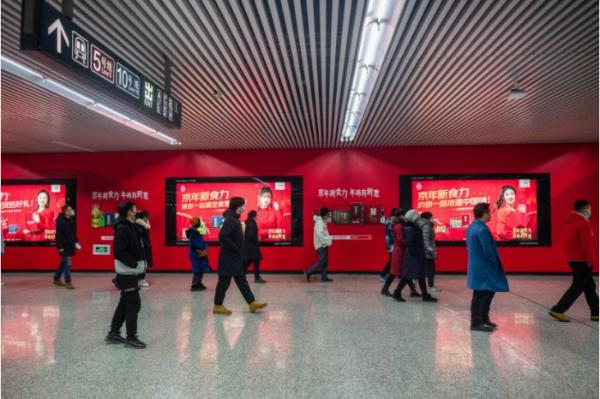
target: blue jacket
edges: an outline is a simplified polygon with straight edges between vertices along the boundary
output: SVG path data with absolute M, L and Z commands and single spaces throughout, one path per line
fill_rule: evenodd
M 479 220 L 475 220 L 467 229 L 466 238 L 468 253 L 468 263 L 467 284 L 469 289 L 481 291 L 508 292 L 509 288 L 508 282 L 502 266 L 495 242 L 489 229 L 486 224 Z
M 210 271 L 210 269 L 207 256 L 203 257 L 199 257 L 195 250 L 203 250 L 207 249 L 207 245 L 203 238 L 203 236 L 198 232 L 196 228 L 190 227 L 186 232 L 186 236 L 189 240 L 189 255 L 192 265 L 192 271 L 195 273 L 205 273 Z

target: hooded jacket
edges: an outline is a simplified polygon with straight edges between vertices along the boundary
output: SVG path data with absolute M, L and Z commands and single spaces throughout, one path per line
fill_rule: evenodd
M 423 235 L 423 239 L 425 248 L 425 254 L 427 259 L 432 260 L 437 258 L 437 253 L 435 239 L 435 234 L 433 222 L 424 218 L 420 218 L 416 220 L 418 226 L 421 230 Z
M 136 232 L 135 224 L 124 218 L 119 218 L 115 223 L 113 227 L 115 232 L 114 237 L 113 248 L 115 263 L 115 270 L 117 274 L 133 275 L 143 273 L 146 267 L 144 251 L 142 244 Z
M 569 261 L 583 261 L 590 265 L 595 265 L 596 259 L 594 251 L 594 238 L 593 231 L 589 222 L 584 216 L 576 212 L 572 211 L 567 216 L 565 220 L 565 233 L 564 250 Z
M 192 271 L 195 273 L 202 273 L 209 272 L 210 268 L 208 260 L 208 256 L 204 256 L 200 257 L 197 251 L 205 251 L 208 247 L 206 243 L 203 238 L 203 235 L 197 230 L 199 228 L 191 227 L 186 230 L 185 234 L 189 241 L 189 256 L 192 266 Z
M 324 247 L 328 247 L 332 245 L 332 238 L 328 232 L 327 223 L 320 215 L 316 215 L 313 217 L 314 225 L 314 234 L 313 241 L 315 249 L 317 250 Z
M 57 219 L 56 224 L 56 245 L 58 250 L 62 249 L 63 251 L 58 254 L 64 256 L 72 256 L 75 254 L 76 244 L 78 243 L 78 239 L 75 234 L 75 224 L 73 219 L 68 219 L 62 214 L 60 214 Z
M 244 238 L 241 224 L 239 220 L 240 216 L 232 209 L 227 209 L 223 214 L 224 218 L 224 222 L 219 233 L 219 240 L 221 248 L 219 256 L 219 264 L 218 271 L 219 275 L 236 277 L 237 276 L 243 276 L 245 272 L 243 265 L 243 254 Z

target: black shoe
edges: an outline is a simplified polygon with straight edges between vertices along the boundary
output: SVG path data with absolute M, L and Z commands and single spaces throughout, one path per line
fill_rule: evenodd
M 204 284 L 200 283 L 199 285 L 202 290 L 206 290 L 207 288 Z
M 191 286 L 190 291 L 201 291 L 206 290 L 206 287 L 202 285 L 194 285 L 196 286 Z
M 430 295 L 426 295 L 422 297 L 423 302 L 437 302 L 438 300 Z
M 104 341 L 108 344 L 121 344 L 126 342 L 126 339 L 119 334 L 121 333 L 117 333 L 109 332 Z
M 309 272 L 303 270 L 303 273 L 306 279 L 306 281 L 310 283 L 311 279 L 310 281 L 310 275 L 311 277 L 310 273 L 307 273 Z
M 413 291 L 412 293 L 411 291 L 410 297 L 422 297 L 422 296 L 419 292 L 415 291 Z
M 494 332 L 494 328 L 488 325 L 484 324 L 479 324 L 481 325 L 472 325 L 470 329 L 471 329 L 471 331 L 490 332 Z
M 406 302 L 406 301 L 401 295 L 397 295 L 395 294 L 391 296 L 397 301 L 400 302 Z
M 324 282 L 333 282 L 333 280 L 327 277 L 325 278 L 323 278 L 319 281 Z
M 391 297 L 393 295 L 388 291 L 390 290 L 388 290 L 383 291 L 382 289 L 381 293 L 382 295 L 387 297 Z
M 488 320 L 489 321 L 484 322 L 484 324 L 489 326 L 495 329 L 496 327 L 497 329 L 497 324 L 492 322 Z
M 263 279 L 259 277 L 260 278 L 256 278 L 254 282 L 257 283 L 262 284 L 267 282 Z
M 138 349 L 142 349 L 146 348 L 146 344 L 137 338 L 138 337 L 135 337 L 131 338 L 127 338 L 125 344 L 126 347 Z

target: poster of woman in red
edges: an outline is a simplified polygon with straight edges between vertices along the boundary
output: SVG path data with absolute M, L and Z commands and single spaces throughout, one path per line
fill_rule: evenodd
M 1 220 L 2 230 L 6 241 L 45 242 L 53 242 L 55 238 L 55 225 L 56 217 L 60 212 L 62 207 L 66 202 L 66 186 L 62 184 L 42 184 L 38 185 L 2 185 L 2 215 Z
M 258 181 L 254 182 L 204 182 L 176 183 L 176 219 L 177 241 L 185 241 L 185 229 L 189 227 L 189 218 L 198 216 L 205 227 L 205 241 L 217 241 L 220 228 L 223 222 L 223 213 L 228 206 L 230 197 L 238 196 L 244 198 L 247 202 L 246 211 L 256 210 L 258 214 L 257 221 L 261 241 L 268 242 L 281 242 L 291 240 L 291 196 L 292 188 L 290 182 L 272 182 Z M 240 218 L 245 221 L 245 215 Z
M 421 180 L 412 182 L 412 203 L 419 212 L 428 211 L 433 213 L 436 232 L 436 240 L 443 241 L 461 241 L 465 239 L 466 229 L 473 220 L 472 211 L 474 205 L 480 202 L 491 203 L 492 219 L 488 225 L 498 241 L 534 241 L 538 239 L 538 230 L 537 209 L 538 205 L 537 192 L 537 181 L 533 179 L 504 179 L 464 180 Z

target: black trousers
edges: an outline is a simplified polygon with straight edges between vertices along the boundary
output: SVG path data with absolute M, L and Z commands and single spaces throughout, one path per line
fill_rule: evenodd
M 391 262 L 392 254 L 390 251 L 389 256 L 389 258 L 382 271 L 380 274 L 380 276 L 384 277 L 387 275 L 389 275 L 391 267 Z
M 471 305 L 471 326 L 478 326 L 482 324 L 490 321 L 489 314 L 491 305 L 495 292 L 491 291 L 482 291 L 474 290 Z
M 430 269 L 430 273 L 428 277 L 427 276 L 428 284 L 428 285 L 430 288 L 434 286 L 435 266 L 435 260 L 431 259 L 428 259 L 427 262 L 431 262 L 428 265 Z
M 193 287 L 201 286 L 202 284 L 203 273 L 201 273 L 193 272 L 192 284 L 192 288 Z
M 132 338 L 137 335 L 137 328 L 138 314 L 141 308 L 141 300 L 138 287 L 138 275 L 117 275 L 116 282 L 121 292 L 120 300 L 115 310 L 111 324 L 111 333 L 120 333 L 120 330 L 124 323 L 126 323 L 127 337 Z
M 219 275 L 218 281 L 215 294 L 214 303 L 216 305 L 222 305 L 224 301 L 225 295 L 230 285 L 232 278 L 233 278 L 241 293 L 248 304 L 249 304 L 255 301 L 254 295 L 253 294 L 248 283 L 245 275 L 232 277 Z
M 260 277 L 260 260 L 245 260 L 244 262 L 244 266 L 247 273 L 249 267 L 253 264 L 254 266 L 254 273 L 255 279 L 259 279 Z
M 599 299 L 596 291 L 596 287 L 592 270 L 585 262 L 569 262 L 569 265 L 573 271 L 573 280 L 571 285 L 558 302 L 552 309 L 552 311 L 560 313 L 565 313 L 583 292 L 585 294 L 585 298 L 590 309 L 592 316 L 598 316 L 599 312 Z
M 414 284 L 412 280 L 408 279 L 401 279 L 398 284 L 393 294 L 395 296 L 401 296 L 401 290 L 408 285 L 411 291 L 411 294 L 416 292 L 416 289 Z M 424 296 L 428 296 L 426 282 L 424 278 L 418 280 L 419 286 L 421 290 L 421 294 Z

